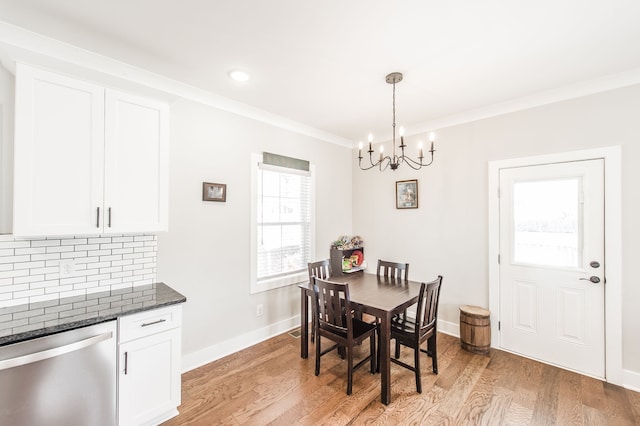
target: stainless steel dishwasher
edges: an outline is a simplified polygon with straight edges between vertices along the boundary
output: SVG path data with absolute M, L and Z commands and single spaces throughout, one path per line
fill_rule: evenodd
M 0 347 L 0 425 L 66 425 L 116 425 L 116 320 L 102 323 L 31 340 Z

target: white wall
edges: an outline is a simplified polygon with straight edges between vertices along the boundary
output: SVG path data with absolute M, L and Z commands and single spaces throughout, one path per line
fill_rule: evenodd
M 623 307 L 623 368 L 640 374 L 640 310 L 636 306 L 640 296 L 640 290 L 632 268 L 640 254 L 637 242 L 640 238 L 640 200 L 636 186 L 640 179 L 640 118 L 640 86 L 625 88 L 438 130 L 436 159 L 433 165 L 420 171 L 412 171 L 402 167 L 395 172 L 359 171 L 353 150 L 353 232 L 365 237 L 368 259 L 382 258 L 411 263 L 411 279 L 428 280 L 441 273 L 444 277 L 439 318 L 457 324 L 459 317 L 458 305 L 471 304 L 488 307 L 488 284 L 487 185 L 488 161 L 617 145 L 622 146 L 622 155 Z M 395 180 L 419 179 L 419 208 L 415 210 L 395 210 Z
M 299 289 L 294 286 L 251 295 L 249 278 L 250 240 L 250 154 L 266 151 L 308 160 L 316 166 L 316 259 L 328 258 L 330 244 L 338 235 L 350 233 L 352 212 L 351 191 L 351 153 L 348 149 L 189 101 L 179 101 L 171 106 L 170 193 L 169 232 L 158 234 L 158 280 L 169 284 L 188 298 L 183 313 L 183 353 L 185 357 L 185 369 L 211 358 L 224 355 L 226 348 L 235 349 L 246 343 L 255 344 L 256 331 L 281 323 L 299 324 Z M 203 181 L 228 184 L 226 203 L 202 201 L 201 190 Z M 256 317 L 256 306 L 264 303 L 264 316 Z

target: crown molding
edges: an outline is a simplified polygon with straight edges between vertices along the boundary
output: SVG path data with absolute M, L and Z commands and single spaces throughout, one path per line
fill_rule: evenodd
M 513 99 L 508 101 L 438 118 L 411 126 L 411 134 L 423 133 L 462 124 L 550 104 L 573 99 L 630 86 L 640 84 L 640 67 L 622 72 L 573 84 L 555 89 L 539 92 L 532 95 Z
M 96 80 L 106 84 L 113 84 L 125 89 L 134 90 L 151 96 L 160 97 L 170 102 L 182 98 L 242 116 L 286 130 L 352 149 L 357 147 L 357 141 L 347 139 L 269 112 L 160 75 L 31 31 L 0 21 L 0 60 L 5 67 L 13 72 L 17 60 Z M 515 99 L 411 125 L 409 136 L 432 131 L 545 105 L 633 85 L 640 84 L 640 67 L 628 71 L 593 79 Z
M 160 75 L 55 39 L 0 21 L 0 60 L 5 68 L 15 73 L 15 62 L 25 62 L 35 66 L 41 66 L 95 80 L 105 84 L 112 84 L 124 89 L 135 90 L 151 96 L 160 97 L 168 101 L 174 101 L 181 98 L 193 101 L 255 120 L 286 130 L 349 148 L 353 145 L 352 141 L 272 113 Z

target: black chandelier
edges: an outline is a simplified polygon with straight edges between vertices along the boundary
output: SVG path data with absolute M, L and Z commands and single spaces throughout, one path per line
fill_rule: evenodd
M 384 147 L 380 145 L 380 155 L 377 162 L 373 163 L 373 154 L 372 143 L 373 137 L 370 133 L 368 137 L 369 147 L 368 151 L 370 164 L 363 167 L 362 162 L 362 142 L 360 142 L 358 156 L 360 169 L 364 170 L 368 170 L 375 167 L 379 167 L 380 171 L 385 171 L 389 166 L 392 170 L 396 170 L 403 162 L 409 165 L 412 169 L 417 170 L 432 164 L 434 157 L 434 136 L 433 131 L 430 135 L 431 146 L 429 151 L 431 158 L 428 163 L 423 163 L 424 157 L 423 153 L 422 142 L 418 145 L 419 150 L 418 161 L 411 158 L 405 154 L 404 133 L 402 126 L 399 131 L 400 141 L 400 155 L 396 155 L 396 122 L 395 117 L 396 113 L 395 100 L 395 85 L 404 79 L 402 73 L 398 72 L 389 73 L 385 78 L 386 82 L 393 85 L 393 120 L 392 124 L 393 134 L 392 142 L 393 146 L 393 155 L 384 156 Z

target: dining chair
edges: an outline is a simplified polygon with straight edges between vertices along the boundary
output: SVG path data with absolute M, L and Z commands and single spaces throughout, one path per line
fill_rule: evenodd
M 353 372 L 370 360 L 371 375 L 376 373 L 376 325 L 367 323 L 354 317 L 349 291 L 348 283 L 339 283 L 321 279 L 313 276 L 314 304 L 317 315 L 316 358 L 315 373 L 317 377 L 320 372 L 320 364 L 321 356 L 339 347 L 345 348 L 347 363 L 347 396 L 352 393 Z M 368 338 L 370 342 L 370 351 L 369 355 L 354 365 L 354 349 L 356 345 L 360 345 Z M 322 336 L 336 343 L 329 348 L 322 350 L 321 341 Z
M 385 261 L 378 259 L 376 274 L 378 277 L 382 276 L 392 278 L 400 279 L 404 281 L 408 281 L 409 265 L 408 263 L 399 263 L 395 262 Z
M 313 277 L 315 276 L 322 279 L 329 279 L 332 273 L 332 267 L 331 269 L 330 259 L 325 259 L 320 261 L 312 262 L 308 262 L 308 271 L 309 281 L 311 288 L 313 285 Z M 316 324 L 314 307 L 312 304 L 312 323 L 311 342 L 313 343 L 315 339 Z
M 395 339 L 395 358 L 391 358 L 392 362 L 408 369 L 415 373 L 417 393 L 422 393 L 420 371 L 420 352 L 427 353 L 432 359 L 432 366 L 434 374 L 438 374 L 437 359 L 437 316 L 440 290 L 443 277 L 439 275 L 436 280 L 428 283 L 421 283 L 416 313 L 416 318 L 411 318 L 406 315 L 394 317 L 391 322 L 391 339 Z M 414 365 L 412 366 L 399 360 L 400 354 L 400 344 L 412 348 L 414 352 Z M 425 341 L 427 342 L 427 350 L 420 347 Z

